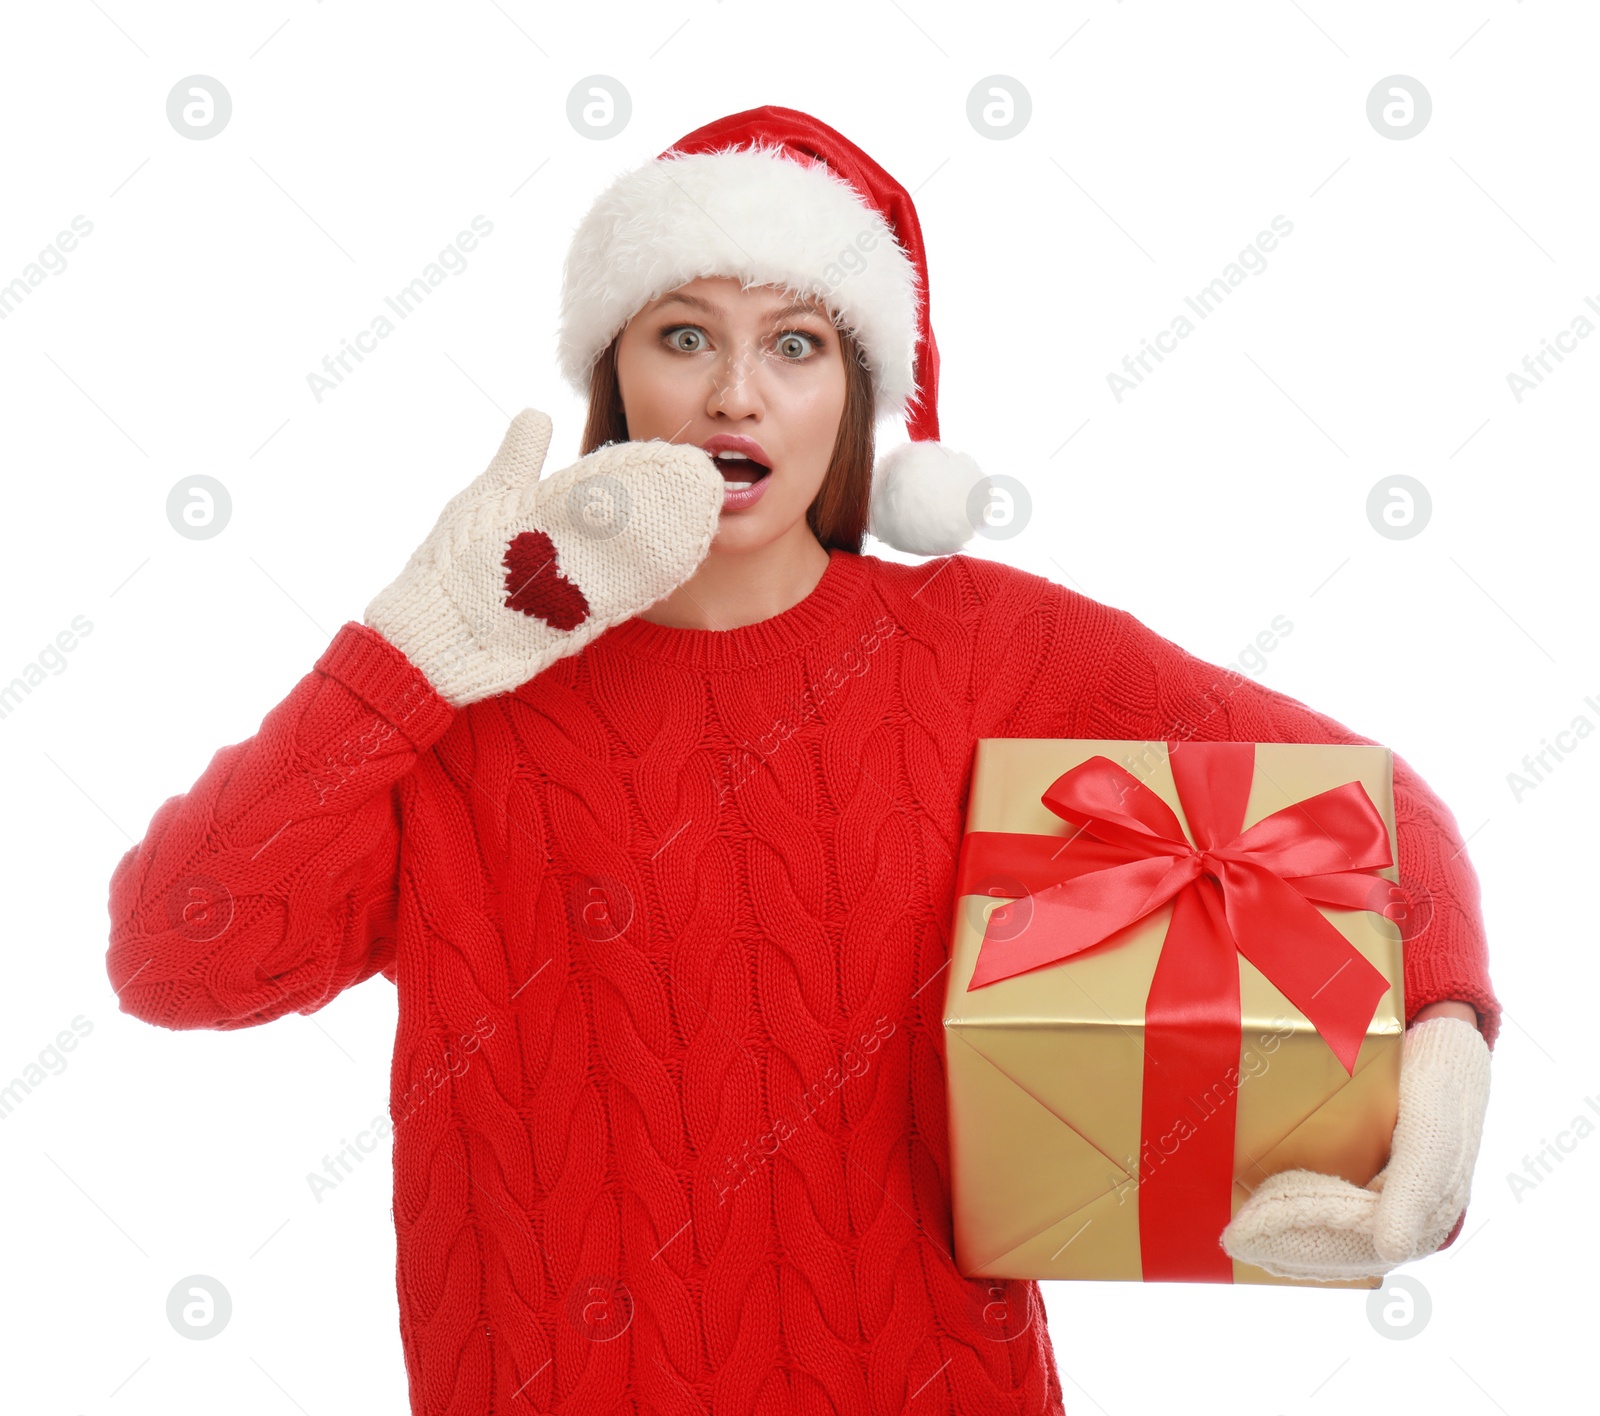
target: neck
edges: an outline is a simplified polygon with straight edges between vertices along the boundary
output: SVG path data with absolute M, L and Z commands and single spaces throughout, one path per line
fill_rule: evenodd
M 732 549 L 714 540 L 710 551 L 693 576 L 665 598 L 639 614 L 638 618 L 663 627 L 708 630 L 729 630 L 765 620 L 792 608 L 813 591 L 828 567 L 830 556 L 802 518 L 783 537 L 752 549 Z

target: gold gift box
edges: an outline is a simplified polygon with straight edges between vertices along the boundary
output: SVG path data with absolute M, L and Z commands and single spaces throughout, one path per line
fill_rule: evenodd
M 944 1014 L 956 1262 L 965 1276 L 1142 1281 L 1138 1216 L 1145 1003 L 1173 910 L 1171 901 L 1082 954 L 968 991 L 989 915 L 1013 901 L 974 893 L 956 899 Z M 1365 1185 L 1387 1162 L 1396 1117 L 1404 1020 L 1402 951 L 1399 929 L 1381 912 L 1315 907 L 1388 981 L 1349 1074 L 1311 1022 L 1246 958 L 1239 956 L 1241 1032 L 1231 1214 L 1268 1175 L 1302 1167 Z M 1189 833 L 1164 742 L 1011 738 L 978 741 L 965 829 L 1068 837 L 1076 829 L 1041 803 L 1041 794 L 1067 769 L 1103 755 L 1157 791 Z M 1391 751 L 1381 746 L 1259 743 L 1243 827 L 1311 795 L 1358 780 L 1387 825 L 1392 861 L 1398 861 L 1393 811 Z M 1279 1278 L 1254 1265 L 1233 1260 L 1233 1282 L 1373 1289 L 1379 1278 L 1324 1282 Z M 1394 864 L 1373 875 L 1399 881 Z

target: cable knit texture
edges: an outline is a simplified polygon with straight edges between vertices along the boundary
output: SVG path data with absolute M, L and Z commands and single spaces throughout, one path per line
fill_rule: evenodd
M 382 970 L 399 991 L 392 1097 L 398 1300 L 413 1412 L 431 1416 L 551 1414 L 1062 1413 L 1062 1396 L 1037 1283 L 964 1279 L 953 1266 L 941 1020 L 951 894 L 976 739 L 987 736 L 1367 742 L 1295 700 L 1191 657 L 1131 616 L 1028 573 L 964 554 L 910 567 L 835 550 L 814 591 L 781 615 L 723 632 L 623 621 L 513 690 L 455 709 L 375 630 L 350 622 L 250 740 L 220 749 L 190 792 L 166 801 L 111 880 L 109 975 L 124 1011 L 163 1027 L 234 1029 L 323 1008 L 342 990 Z M 1498 1026 L 1473 875 L 1452 815 L 1396 756 L 1400 872 L 1424 901 L 1405 949 L 1406 1014 L 1444 997 L 1472 1002 L 1491 1046 Z

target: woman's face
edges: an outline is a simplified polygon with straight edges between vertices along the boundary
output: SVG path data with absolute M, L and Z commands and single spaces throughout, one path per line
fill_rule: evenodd
M 750 549 L 775 540 L 801 523 L 828 470 L 846 399 L 846 373 L 838 334 L 819 301 L 799 300 L 770 285 L 741 290 L 737 278 L 706 276 L 687 283 L 641 309 L 622 332 L 617 349 L 617 371 L 629 439 L 690 443 L 714 453 L 729 445 L 748 454 L 749 460 L 717 458 L 728 484 L 755 479 L 749 491 L 728 489 L 715 540 L 725 548 Z

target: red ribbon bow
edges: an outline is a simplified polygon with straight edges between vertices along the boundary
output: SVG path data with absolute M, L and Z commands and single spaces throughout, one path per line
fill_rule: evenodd
M 1370 909 L 1380 880 L 1387 900 L 1396 886 L 1371 872 L 1392 864 L 1387 825 L 1360 783 L 1354 780 L 1294 803 L 1241 830 L 1254 770 L 1254 743 L 1168 742 L 1169 760 L 1193 842 L 1162 797 L 1106 756 L 1093 757 L 1057 777 L 1040 800 L 1078 830 L 1068 837 L 978 831 L 963 836 L 955 892 L 1028 899 L 1030 912 L 1020 930 L 1008 908 L 991 913 L 969 990 L 1077 955 L 1173 900 L 1173 911 L 1146 1003 L 1141 1156 L 1182 1117 L 1189 1132 L 1139 1185 L 1142 1271 L 1146 1280 L 1232 1282 L 1232 1262 L 1218 1239 L 1230 1218 L 1235 1133 L 1234 1090 L 1216 1085 L 1239 1062 L 1242 1027 L 1237 954 L 1243 954 L 1315 1025 L 1349 1075 L 1387 980 L 1314 906 Z M 1212 1088 L 1223 1092 L 1223 1102 L 1197 1125 L 1194 1098 Z

